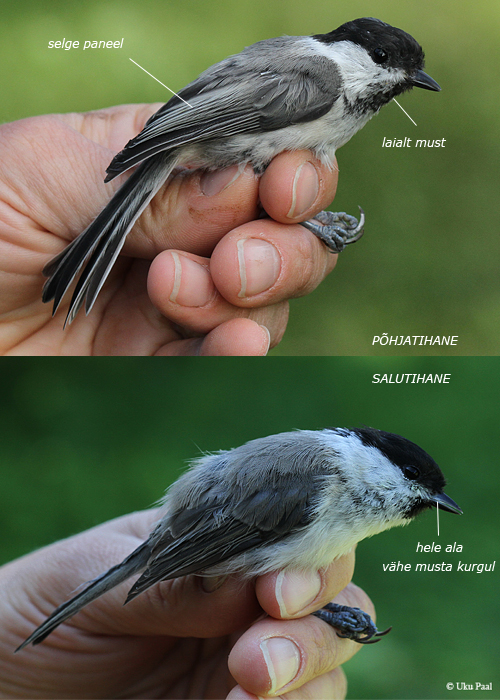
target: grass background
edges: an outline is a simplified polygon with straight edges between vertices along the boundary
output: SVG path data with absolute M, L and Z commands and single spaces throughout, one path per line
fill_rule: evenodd
M 432 453 L 451 483 L 446 491 L 463 507 L 463 518 L 442 513 L 440 543 L 462 543 L 463 554 L 416 555 L 416 544 L 436 542 L 435 513 L 427 513 L 405 530 L 396 529 L 359 545 L 355 580 L 374 598 L 380 626 L 394 625 L 393 632 L 379 644 L 363 651 L 346 665 L 350 698 L 460 698 L 464 693 L 446 690 L 446 682 L 493 682 L 493 692 L 467 693 L 467 698 L 500 698 L 498 573 L 384 574 L 382 562 L 493 562 L 498 556 L 498 398 L 500 394 L 500 364 L 496 358 L 316 358 L 312 360 L 274 357 L 269 360 L 202 360 L 152 364 L 130 359 L 79 361 L 68 359 L 19 360 L 0 366 L 0 562 L 118 515 L 152 505 L 198 451 L 229 448 L 259 436 L 295 428 L 367 424 L 403 434 Z M 341 174 L 335 209 L 355 212 L 360 203 L 368 215 L 365 239 L 342 256 L 333 275 L 309 298 L 293 301 L 289 330 L 274 355 L 497 354 L 500 343 L 498 254 L 498 45 L 500 6 L 491 0 L 457 4 L 444 0 L 430 2 L 298 0 L 163 0 L 88 0 L 84 3 L 3 0 L 0 26 L 1 122 L 49 112 L 85 111 L 119 103 L 167 100 L 164 90 L 127 60 L 131 57 L 176 91 L 212 63 L 260 39 L 280 35 L 325 32 L 356 16 L 377 16 L 412 33 L 425 47 L 428 71 L 444 88 L 440 95 L 416 90 L 399 100 L 419 125 L 415 128 L 395 105 L 389 105 L 338 154 Z M 390 335 L 460 335 L 457 347 L 371 347 L 372 337 L 386 332 Z M 452 372 L 451 385 L 372 385 L 373 372 Z M 116 40 L 125 37 L 124 51 L 48 51 L 47 42 L 64 38 Z M 423 151 L 380 148 L 383 137 L 446 138 L 446 149 Z
M 169 93 L 127 60 L 131 57 L 176 91 L 211 64 L 253 42 L 273 36 L 325 32 L 356 16 L 377 16 L 412 33 L 426 50 L 428 71 L 444 88 L 441 94 L 416 89 L 399 100 L 419 126 L 415 127 L 394 103 L 389 105 L 339 153 L 340 183 L 334 208 L 355 213 L 360 203 L 368 214 L 364 241 L 344 253 L 334 274 L 309 298 L 293 301 L 289 331 L 274 355 L 436 354 L 436 347 L 371 347 L 373 335 L 459 335 L 458 346 L 438 349 L 438 354 L 495 355 L 500 345 L 500 309 L 498 212 L 499 108 L 497 44 L 500 26 L 500 5 L 493 0 L 454 4 L 446 0 L 403 2 L 396 0 L 352 0 L 342 2 L 327 0 L 182 0 L 114 0 L 71 3 L 60 0 L 3 0 L 0 31 L 1 91 L 0 119 L 6 121 L 43 113 L 92 110 L 119 103 L 167 100 Z M 50 40 L 124 39 L 124 50 L 69 51 L 46 48 Z M 425 150 L 381 148 L 383 137 L 405 138 L 446 139 L 446 148 Z
M 446 492 L 464 509 L 463 517 L 441 512 L 441 535 L 437 540 L 435 511 L 427 512 L 407 528 L 389 531 L 358 545 L 355 580 L 374 599 L 381 629 L 393 624 L 393 632 L 379 644 L 363 650 L 344 666 L 349 680 L 349 698 L 462 698 L 465 692 L 446 691 L 446 682 L 493 683 L 493 692 L 467 693 L 467 698 L 499 698 L 498 629 L 500 624 L 498 562 L 494 573 L 383 573 L 383 563 L 451 562 L 490 563 L 498 558 L 498 495 L 500 488 L 498 422 L 500 363 L 494 358 L 271 358 L 264 363 L 255 358 L 181 360 L 175 363 L 145 362 L 140 359 L 98 359 L 94 361 L 44 358 L 36 362 L 26 359 L 0 365 L 0 495 L 0 563 L 124 513 L 151 506 L 183 469 L 187 460 L 202 451 L 230 448 L 256 437 L 293 429 L 367 424 L 404 435 L 426 449 L 440 465 L 449 483 Z M 452 373 L 449 385 L 373 385 L 373 373 Z M 461 554 L 416 554 L 416 544 L 438 542 L 443 545 L 457 543 L 464 547 Z

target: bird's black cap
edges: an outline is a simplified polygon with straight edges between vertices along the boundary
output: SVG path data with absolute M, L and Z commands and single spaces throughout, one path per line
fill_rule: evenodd
M 445 478 L 438 465 L 430 455 L 414 443 L 401 436 L 372 428 L 352 428 L 351 432 L 357 435 L 364 445 L 375 447 L 394 464 L 404 471 L 408 467 L 414 467 L 419 470 L 420 475 L 417 481 L 432 492 L 442 492 L 446 484 Z
M 417 505 L 409 514 L 411 517 L 422 509 L 427 507 L 439 505 L 443 510 L 454 513 L 463 513 L 458 505 L 443 492 L 446 482 L 440 468 L 431 456 L 416 444 L 401 436 L 376 429 L 366 427 L 350 429 L 352 433 L 356 434 L 364 445 L 375 447 L 394 464 L 399 467 L 405 476 L 413 479 L 428 490 L 431 495 L 430 500 Z
M 385 54 L 384 66 L 402 68 L 411 73 L 424 67 L 424 53 L 421 46 L 411 35 L 376 18 L 360 18 L 347 22 L 329 33 L 313 36 L 316 40 L 328 44 L 341 41 L 350 41 L 366 49 L 375 62 L 379 63 L 382 56 L 381 51 Z

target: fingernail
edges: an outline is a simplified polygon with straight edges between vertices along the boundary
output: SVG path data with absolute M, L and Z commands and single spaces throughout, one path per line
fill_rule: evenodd
M 171 252 L 174 264 L 174 283 L 172 291 L 169 298 L 171 302 L 188 307 L 201 307 L 209 303 L 216 293 L 215 287 L 209 272 L 206 268 L 188 257 L 182 256 L 175 252 Z
M 296 614 L 305 608 L 316 599 L 321 589 L 322 583 L 319 572 L 288 571 L 282 570 L 278 575 L 275 586 L 275 592 L 280 611 L 283 617 L 289 617 Z
M 299 649 L 292 641 L 286 638 L 274 637 L 262 641 L 260 645 L 268 671 L 271 684 L 270 692 L 275 693 L 293 680 L 296 676 L 300 667 L 301 658 Z
M 309 209 L 314 204 L 319 192 L 319 177 L 316 168 L 309 162 L 304 162 L 296 171 L 293 183 L 292 198 L 292 204 L 287 216 L 290 218 L 296 218 Z
M 267 346 L 265 352 L 266 355 L 269 350 L 271 341 L 270 331 L 266 326 L 259 324 L 260 326 L 266 334 L 267 338 Z
M 218 194 L 231 185 L 239 176 L 244 169 L 237 165 L 235 165 L 224 169 L 215 171 L 207 171 L 201 176 L 200 183 L 200 188 L 203 194 L 207 196 L 213 196 Z
M 241 286 L 238 296 L 244 298 L 258 294 L 268 289 L 275 283 L 279 276 L 281 268 L 281 258 L 276 248 L 266 241 L 251 238 L 238 240 L 237 245 L 238 258 Z

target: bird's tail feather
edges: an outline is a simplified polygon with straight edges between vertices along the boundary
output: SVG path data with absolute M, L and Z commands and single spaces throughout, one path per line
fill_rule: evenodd
M 125 182 L 91 224 L 57 256 L 46 265 L 43 272 L 49 278 L 44 285 L 42 297 L 44 303 L 54 299 L 53 314 L 57 311 L 59 304 L 87 259 L 91 256 L 79 280 L 71 301 L 66 323 L 71 323 L 85 300 L 86 314 L 90 311 L 133 225 L 177 164 L 178 155 L 175 151 L 168 154 L 162 153 L 143 162 Z
M 149 544 L 146 542 L 142 544 L 121 563 L 113 567 L 103 574 L 89 583 L 87 587 L 71 599 L 58 607 L 22 644 L 17 648 L 16 652 L 31 644 L 36 645 L 43 641 L 55 628 L 78 612 L 85 606 L 127 579 L 134 574 L 144 570 L 151 553 Z

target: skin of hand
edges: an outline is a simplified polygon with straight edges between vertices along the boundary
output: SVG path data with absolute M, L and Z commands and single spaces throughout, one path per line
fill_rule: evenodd
M 123 607 L 131 582 L 126 582 L 99 598 L 57 629 L 41 644 L 12 652 L 50 612 L 80 586 L 129 554 L 148 534 L 157 516 L 157 511 L 143 511 L 124 516 L 37 551 L 0 568 L 0 625 L 0 698 L 106 698 L 185 697 L 253 700 L 257 697 L 308 698 L 345 698 L 346 679 L 340 666 L 361 648 L 359 644 L 339 637 L 329 625 L 308 614 L 333 599 L 342 604 L 360 607 L 374 617 L 373 606 L 363 591 L 350 582 L 354 566 L 354 553 L 344 556 L 327 569 L 315 573 L 275 572 L 244 583 L 234 576 L 219 580 L 190 576 L 158 584 Z
M 333 201 L 337 183 L 337 169 L 331 172 L 307 150 L 278 154 L 259 180 L 250 167 L 233 167 L 211 173 L 185 170 L 175 175 L 161 189 L 128 236 L 122 253 L 88 318 L 83 311 L 64 332 L 63 325 L 71 294 L 67 295 L 53 319 L 51 304 L 41 303 L 42 268 L 91 222 L 126 178 L 126 174 L 104 185 L 105 169 L 116 152 L 139 131 L 159 105 L 126 105 L 95 112 L 33 117 L 0 126 L 0 355 L 263 355 L 282 338 L 288 320 L 288 299 L 311 293 L 336 264 L 336 259 L 312 233 L 294 223 L 310 218 Z M 261 219 L 259 200 L 271 219 Z

